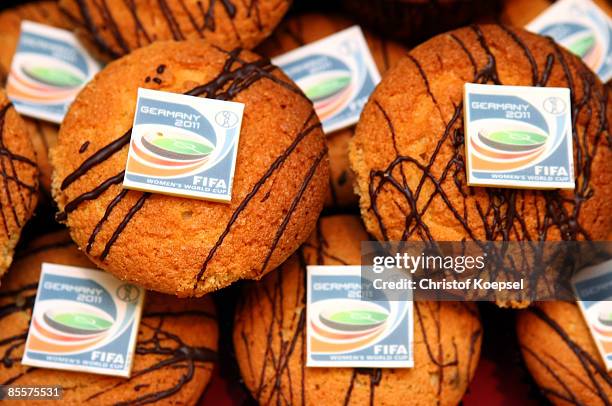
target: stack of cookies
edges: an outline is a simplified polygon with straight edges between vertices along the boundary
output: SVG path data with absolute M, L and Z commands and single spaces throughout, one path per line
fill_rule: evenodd
M 314 368 L 306 366 L 306 266 L 311 265 L 361 265 L 360 241 L 538 241 L 609 240 L 612 221 L 606 215 L 612 211 L 611 90 L 580 59 L 549 39 L 518 28 L 546 7 L 548 2 L 500 1 L 343 1 L 327 4 L 282 0 L 159 0 L 64 0 L 32 2 L 0 12 L 0 81 L 6 82 L 23 19 L 72 31 L 91 55 L 106 65 L 77 95 L 60 125 L 19 115 L 3 91 L 0 95 L 0 204 L 3 225 L 0 229 L 0 385 L 62 385 L 64 402 L 106 404 L 192 404 L 220 402 L 214 381 L 229 363 L 239 372 L 231 386 L 257 404 L 422 405 L 461 403 L 477 371 L 484 336 L 478 305 L 468 302 L 414 301 L 414 368 Z M 465 83 L 570 88 L 576 186 L 575 190 L 524 190 L 467 186 L 462 93 Z M 97 268 L 149 290 L 138 335 L 130 379 L 29 367 L 21 362 L 43 262 Z M 123 188 L 139 88 L 242 103 L 244 108 L 230 202 L 224 203 Z M 517 309 L 517 336 L 526 366 L 545 396 L 555 404 L 607 404 L 612 402 L 612 377 L 606 370 L 575 303 L 549 302 L 540 304 L 502 303 Z M 382 79 L 363 107 L 358 123 L 327 133 L 304 90 L 270 60 L 345 29 L 361 22 L 367 45 Z M 54 217 L 26 224 L 37 212 L 41 218 L 53 207 Z

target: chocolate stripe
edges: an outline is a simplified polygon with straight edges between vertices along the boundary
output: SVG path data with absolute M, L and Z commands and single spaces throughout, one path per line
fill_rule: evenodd
M 122 183 L 126 171 L 122 171 L 119 173 L 109 178 L 93 189 L 78 196 L 65 205 L 64 211 L 57 214 L 56 216 L 56 220 L 61 222 L 67 220 L 67 215 L 77 209 L 84 202 L 96 199 L 112 186 Z
M 128 189 L 122 189 L 119 193 L 109 204 L 106 209 L 104 214 L 94 228 L 88 240 L 88 243 L 86 248 L 86 252 L 90 253 L 94 243 L 97 236 L 100 231 L 115 207 L 119 204 L 128 193 Z
M 106 244 L 104 249 L 100 255 L 100 259 L 104 260 L 109 253 L 112 247 L 123 231 L 130 221 L 143 206 L 146 201 L 151 195 L 151 193 L 143 193 L 134 205 L 128 211 L 123 219 L 117 227 Z
M 8 110 L 13 107 L 11 103 L 6 103 L 0 110 L 0 166 L 2 181 L 2 186 L 6 199 L 6 203 L 10 208 L 12 216 L 13 222 L 17 228 L 21 227 L 31 209 L 32 204 L 35 194 L 38 190 L 37 177 L 35 175 L 35 183 L 32 185 L 23 182 L 20 178 L 15 165 L 15 161 L 25 164 L 30 167 L 37 168 L 36 163 L 29 159 L 21 155 L 11 152 L 5 144 L 5 135 L 6 117 Z M 0 214 L 7 239 L 12 237 L 11 227 L 5 213 L 5 202 L 0 202 Z M 14 200 L 10 185 L 11 182 L 17 185 L 18 201 Z M 18 214 L 18 207 L 22 208 L 21 215 Z M 7 169 L 7 165 L 6 160 L 8 160 L 8 168 L 10 168 L 10 173 Z M 27 193 L 27 202 L 24 193 Z
M 304 123 L 302 129 L 289 146 L 285 150 L 270 166 L 263 175 L 254 185 L 251 190 L 240 203 L 234 211 L 224 230 L 221 234 L 218 239 L 209 252 L 196 278 L 194 285 L 194 290 L 197 289 L 198 284 L 201 280 L 211 260 L 231 230 L 232 227 L 240 215 L 246 208 L 250 202 L 260 189 L 266 182 L 268 178 L 284 165 L 283 164 L 305 137 L 310 134 L 316 129 L 321 127 L 320 123 L 308 126 L 309 122 L 316 118 L 314 110 Z
M 291 218 L 303 196 L 315 173 L 321 162 L 327 155 L 327 150 L 323 149 L 319 154 L 307 172 L 305 177 L 288 210 L 278 229 L 274 238 L 270 249 L 263 263 L 260 273 L 264 273 L 269 262 L 277 246 L 280 239 L 285 231 L 288 224 Z
M 538 307 L 530 307 L 528 311 L 549 327 L 564 343 L 574 354 L 578 360 L 582 369 L 589 381 L 591 388 L 599 399 L 606 405 L 610 405 L 611 401 L 607 395 L 607 390 L 602 387 L 598 379 L 601 379 L 608 387 L 612 385 L 612 378 L 600 364 L 599 361 L 594 358 L 574 341 L 571 338 L 567 332 L 553 319 L 548 314 Z M 563 382 L 559 375 L 555 379 L 566 392 L 568 397 L 573 400 L 578 404 L 578 395 L 572 392 L 568 385 Z M 536 361 L 541 363 L 545 368 L 549 365 L 535 355 L 535 351 L 523 347 L 527 354 L 532 355 Z M 561 397 L 563 396 L 553 388 L 549 388 L 543 387 L 544 394 L 557 394 Z

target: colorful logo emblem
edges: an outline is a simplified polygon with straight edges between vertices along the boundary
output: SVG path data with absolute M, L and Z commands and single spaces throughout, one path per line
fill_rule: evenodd
M 29 365 L 60 369 L 77 370 L 112 375 L 129 376 L 133 351 L 139 323 L 144 292 L 141 288 L 120 281 L 109 274 L 100 271 L 52 264 L 44 264 L 42 272 L 24 354 L 23 363 Z
M 129 169 L 138 169 L 141 173 L 159 177 L 172 177 L 194 173 L 205 168 L 215 147 L 213 142 L 190 132 L 179 132 L 173 128 L 156 128 L 144 133 L 142 137 L 133 137 L 131 142 L 135 161 Z
M 365 367 L 409 367 L 413 366 L 411 345 L 412 325 L 412 301 L 369 301 L 359 299 L 362 291 L 360 267 L 346 267 L 310 266 L 308 270 L 307 334 L 308 366 Z
M 231 198 L 231 187 L 237 151 L 243 108 L 242 104 L 143 89 L 139 89 L 137 105 L 124 181 L 124 187 L 183 196 L 225 201 Z
M 604 309 L 600 309 L 600 311 L 598 317 L 598 322 L 605 326 L 612 328 L 612 303 L 606 301 L 606 305 Z
M 612 20 L 590 0 L 561 0 L 550 7 L 527 26 L 529 30 L 551 37 L 557 42 L 576 55 L 582 58 L 585 63 L 605 82 L 612 78 Z
M 115 321 L 109 315 L 103 313 L 94 308 L 87 308 L 80 306 L 67 311 L 65 310 L 59 311 L 55 308 L 50 309 L 43 311 L 40 320 L 35 320 L 36 324 L 41 327 L 40 330 L 50 331 L 55 329 L 55 333 L 76 336 L 86 336 L 97 335 L 108 331 Z M 72 303 L 59 303 L 58 306 L 63 307 L 68 307 Z
M 345 309 L 339 310 L 329 310 L 319 313 L 319 321 L 328 328 L 336 331 L 349 332 L 361 332 L 376 329 L 384 325 L 389 316 L 388 312 L 385 308 L 377 309 L 356 309 L 355 303 L 350 303 Z M 329 306 L 336 306 L 339 304 L 335 301 Z
M 595 340 L 599 342 L 602 347 L 602 349 L 608 356 L 611 361 L 612 359 L 612 302 L 609 301 L 612 297 L 611 295 L 606 301 L 595 302 L 586 307 L 585 314 L 587 323 L 590 324 Z
M 472 168 L 481 171 L 507 171 L 527 167 L 538 159 L 544 151 L 549 136 L 539 128 L 527 126 L 522 127 L 514 123 L 508 123 L 506 128 L 501 130 L 493 130 L 484 126 L 477 131 L 477 136 L 470 139 L 470 143 L 472 147 L 470 159 L 472 159 Z
M 598 40 L 596 31 L 586 25 L 572 22 L 564 22 L 562 23 L 547 26 L 540 31 L 540 34 L 554 38 L 559 43 L 576 55 L 582 58 L 584 62 L 596 72 L 605 61 L 605 50 L 602 45 L 603 43 L 601 38 Z
M 580 308 L 594 340 L 605 363 L 608 371 L 612 370 L 612 287 L 612 259 L 584 269 L 578 272 L 572 281 L 578 302 Z
M 303 89 L 307 97 L 314 103 L 314 107 L 321 121 L 324 122 L 329 121 L 334 115 L 343 111 L 354 97 L 359 89 L 353 81 L 353 75 L 348 65 L 340 60 L 331 56 L 321 55 L 314 55 L 303 60 L 304 65 L 308 66 L 311 61 L 325 66 L 329 69 L 317 72 L 295 79 L 298 86 Z
M 99 64 L 92 59 L 77 41 L 73 34 L 67 31 L 27 21 L 23 21 L 21 28 L 21 33 L 18 46 L 12 62 L 9 77 L 7 81 L 7 93 L 18 111 L 23 114 L 60 123 L 70 105 L 80 90 L 100 69 Z
M 273 62 L 284 70 L 286 74 L 293 79 L 313 103 L 316 111 L 323 125 L 324 131 L 328 133 L 355 124 L 358 120 L 362 110 L 371 93 L 380 80 L 380 76 L 374 62 L 362 32 L 358 25 L 350 28 L 275 58 Z
M 311 330 L 310 341 L 311 351 L 315 353 L 333 353 L 355 351 L 369 347 L 383 336 L 392 331 L 393 319 L 389 322 L 390 316 L 397 319 L 400 315 L 391 306 L 353 299 L 330 299 L 311 304 L 312 308 L 310 312 L 311 316 L 309 321 Z
M 561 89 L 465 84 L 465 98 L 466 152 L 468 164 L 468 181 L 470 185 L 482 186 L 487 185 L 544 188 L 560 187 L 573 188 L 573 179 L 571 129 L 571 121 L 569 111 L 569 89 Z

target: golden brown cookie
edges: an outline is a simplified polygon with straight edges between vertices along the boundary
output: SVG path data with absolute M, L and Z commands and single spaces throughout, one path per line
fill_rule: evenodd
M 310 102 L 290 79 L 264 59 L 248 51 L 225 52 L 196 39 L 192 41 L 154 43 L 110 64 L 88 84 L 73 103 L 60 129 L 57 146 L 52 152 L 54 198 L 63 212 L 57 217 L 68 225 L 75 241 L 98 266 L 122 278 L 161 292 L 182 296 L 199 295 L 224 287 L 239 279 L 257 279 L 283 262 L 309 235 L 322 208 L 329 177 L 327 156 L 320 124 Z M 123 190 L 122 183 L 138 86 L 211 98 L 228 99 L 245 104 L 231 200 L 229 204 Z
M 61 385 L 64 389 L 62 402 L 66 404 L 82 404 L 89 402 L 96 405 L 119 404 L 141 404 L 155 402 L 195 405 L 209 382 L 216 357 L 218 333 L 214 305 L 209 298 L 183 300 L 155 293 L 148 292 L 139 331 L 131 378 L 129 379 L 77 372 L 33 368 L 24 366 L 20 362 L 26 338 L 42 262 L 88 267 L 94 267 L 71 241 L 67 232 L 61 231 L 36 239 L 20 254 L 0 288 L 0 351 L 0 383 L 21 386 L 36 386 Z
M 526 365 L 542 392 L 554 405 L 608 405 L 612 400 L 612 376 L 606 369 L 579 309 L 576 304 L 567 302 L 544 302 L 520 312 L 517 321 L 517 335 Z
M 8 9 L 0 13 L 0 48 L 0 82 L 4 84 L 10 68 L 11 62 L 19 40 L 21 21 L 27 20 L 60 28 L 69 29 L 70 27 L 69 21 L 60 11 L 56 1 L 41 1 L 26 4 Z
M 23 227 L 33 214 L 38 200 L 38 169 L 35 160 L 35 154 L 26 125 L 6 96 L 5 92 L 0 90 L 0 277 L 4 274 L 12 262 L 14 250 L 19 238 Z
M 608 169 L 612 156 L 609 128 L 612 117 L 612 101 L 607 90 L 593 73 L 576 57 L 563 50 L 549 39 L 517 29 L 493 25 L 484 25 L 460 29 L 438 36 L 415 48 L 385 76 L 365 107 L 350 148 L 351 166 L 356 173 L 361 210 L 368 231 L 381 240 L 546 240 L 605 240 L 612 225 L 612 218 L 601 214 L 612 212 L 612 172 Z M 466 183 L 463 136 L 463 89 L 466 82 L 512 85 L 571 87 L 574 110 L 574 144 L 576 187 L 574 191 L 546 191 L 469 187 Z
M 116 58 L 156 41 L 204 38 L 209 43 L 229 49 L 236 47 L 252 49 L 269 35 L 280 21 L 290 6 L 290 0 L 161 0 L 153 2 L 146 0 L 60 0 L 60 7 L 69 16 L 76 26 L 76 33 L 95 54 L 109 58 Z
M 337 15 L 315 14 L 303 14 L 286 20 L 281 24 L 271 37 L 261 44 L 257 51 L 271 58 L 278 56 L 297 48 L 326 37 L 354 25 L 352 20 Z M 330 163 L 330 187 L 325 203 L 326 207 L 336 207 L 357 206 L 358 198 L 354 191 L 354 175 L 350 169 L 348 158 L 348 144 L 354 132 L 354 128 L 348 128 L 328 134 L 326 138 L 329 151 Z M 380 38 L 364 30 L 364 32 L 369 48 L 381 74 L 395 64 L 407 51 L 404 47 L 395 42 Z
M 382 1 L 362 0 L 342 0 L 343 7 L 358 20 L 366 26 L 376 30 L 388 37 L 397 38 L 411 44 L 416 44 L 436 34 L 465 25 L 483 18 L 491 18 L 497 14 L 499 7 L 500 0 L 386 0 Z
M 234 331 L 234 344 L 236 355 L 245 384 L 259 404 L 348 405 L 374 404 L 379 405 L 396 405 L 408 401 L 412 405 L 455 405 L 459 403 L 475 371 L 479 358 L 482 332 L 477 308 L 473 303 L 459 302 L 414 302 L 414 324 L 414 369 L 305 368 L 305 268 L 305 264 L 337 265 L 356 264 L 360 263 L 360 241 L 368 238 L 358 217 L 351 216 L 321 217 L 316 231 L 302 248 L 276 271 L 266 276 L 261 282 L 250 284 L 236 313 Z

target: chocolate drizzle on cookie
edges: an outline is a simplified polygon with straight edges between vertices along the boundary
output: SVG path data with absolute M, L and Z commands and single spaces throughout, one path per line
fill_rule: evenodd
M 127 400 L 116 403 L 141 405 L 170 398 L 192 381 L 198 368 L 212 368 L 212 364 L 217 361 L 217 352 L 209 348 L 188 345 L 177 335 L 164 328 L 164 324 L 169 318 L 196 317 L 203 321 L 207 319 L 214 319 L 214 315 L 205 311 L 197 310 L 143 312 L 140 332 L 148 338 L 139 338 L 136 347 L 136 354 L 143 357 L 151 357 L 155 361 L 145 368 L 133 371 L 130 379 L 117 379 L 107 387 L 89 396 L 87 401 L 99 402 L 105 394 L 113 392 L 112 399 L 122 398 Z M 0 337 L 0 345 L 3 349 L 0 367 L 8 370 L 15 368 L 16 374 L 0 384 L 27 384 L 29 374 L 35 373 L 38 369 L 21 366 L 19 362 L 21 357 L 15 352 L 21 352 L 26 341 L 27 327 L 24 331 L 9 337 Z M 18 312 L 23 312 L 30 316 L 33 308 L 38 283 L 32 283 L 15 290 L 0 290 L 0 321 Z M 181 371 L 181 375 L 174 381 L 161 381 L 161 389 L 156 385 L 137 383 L 139 378 L 161 370 Z M 20 257 L 73 246 L 72 242 L 67 239 L 38 246 L 23 253 Z
M 300 143 L 309 135 L 322 126 L 316 119 L 314 110 L 304 123 L 302 129 L 298 134 L 293 141 L 271 165 L 261 178 L 255 183 L 251 190 L 240 203 L 233 213 L 224 230 L 215 243 L 205 259 L 200 271 L 197 276 L 194 286 L 194 290 L 197 289 L 198 284 L 202 279 L 210 262 L 228 234 L 240 215 L 246 208 L 261 188 L 274 173 L 279 170 Z M 303 192 L 310 182 L 316 170 L 326 153 L 325 149 L 315 160 L 302 184 L 298 193 L 292 204 L 292 209 L 288 211 L 280 227 L 262 267 L 259 273 L 263 273 L 268 261 L 273 253 L 285 227 L 301 198 Z
M 529 307 L 528 311 L 549 327 L 552 333 L 559 337 L 575 356 L 579 363 L 581 369 L 577 371 L 571 370 L 564 364 L 556 359 L 554 354 L 543 353 L 530 348 L 524 345 L 521 346 L 525 357 L 530 357 L 550 375 L 556 385 L 541 387 L 542 393 L 550 398 L 554 398 L 572 405 L 583 405 L 580 396 L 571 389 L 571 385 L 564 381 L 557 371 L 562 370 L 572 378 L 580 382 L 589 392 L 593 394 L 605 405 L 612 405 L 612 400 L 608 395 L 612 386 L 612 378 L 598 360 L 582 348 L 578 343 L 571 339 L 570 335 L 548 314 L 539 307 Z M 583 380 L 577 374 L 586 376 L 588 380 Z
M 249 373 L 256 386 L 250 390 L 259 404 L 264 405 L 275 402 L 281 404 L 283 398 L 287 404 L 306 404 L 305 375 L 305 366 L 306 346 L 305 341 L 306 303 L 305 299 L 304 274 L 299 277 L 295 292 L 284 292 L 285 287 L 283 282 L 284 272 L 276 271 L 267 277 L 273 279 L 273 283 L 261 285 L 261 289 L 254 286 L 239 304 L 238 313 L 244 317 L 244 324 L 249 326 L 259 317 L 257 309 L 261 302 L 269 302 L 271 308 L 268 314 L 272 317 L 266 329 L 266 344 L 264 352 L 264 358 L 261 368 L 257 371 L 252 363 L 251 348 L 254 344 L 248 341 L 252 337 L 252 332 L 248 332 L 243 329 L 239 332 L 242 343 L 247 353 L 248 367 Z M 302 359 L 298 377 L 294 376 L 290 367 L 290 359 L 295 355 Z M 300 249 L 295 255 L 299 257 L 300 264 L 300 271 L 305 268 L 304 250 Z M 301 394 L 294 394 L 292 382 L 301 382 Z M 281 342 L 276 345 L 275 340 L 280 337 Z M 288 315 L 289 319 L 284 318 Z
M 112 58 L 117 58 L 130 52 L 135 49 L 149 44 L 157 40 L 164 39 L 184 40 L 196 36 L 200 38 L 206 38 L 208 32 L 215 32 L 218 27 L 219 16 L 215 11 L 222 11 L 224 16 L 228 20 L 236 39 L 240 42 L 240 34 L 235 24 L 235 20 L 239 13 L 239 8 L 245 9 L 244 15 L 253 21 L 257 30 L 261 32 L 264 28 L 261 19 L 261 13 L 259 0 L 251 0 L 238 3 L 233 0 L 221 0 L 197 1 L 181 0 L 175 1 L 157 0 L 151 4 L 134 0 L 124 0 L 120 2 L 109 2 L 105 0 L 74 0 L 77 6 L 80 17 L 73 14 L 66 7 L 61 10 L 74 22 L 80 24 L 98 47 Z M 162 34 L 154 27 L 149 27 L 145 22 L 147 13 L 158 13 L 170 34 L 171 38 L 162 38 Z M 132 20 L 122 20 L 117 15 L 125 15 L 130 16 Z M 129 41 L 130 35 L 134 35 L 134 41 Z
M 307 398 L 312 387 L 307 388 L 306 355 L 306 264 L 331 265 L 347 265 L 353 261 L 330 251 L 330 244 L 326 240 L 319 221 L 313 238 L 303 245 L 283 267 L 267 276 L 265 281 L 250 287 L 238 308 L 234 334 L 236 346 L 242 347 L 246 354 L 246 364 L 242 366 L 242 374 L 254 385 L 249 385 L 252 394 L 259 405 L 282 404 L 308 404 Z M 441 303 L 415 302 L 415 316 L 420 327 L 430 361 L 438 369 L 437 390 L 438 403 L 442 402 L 445 373 L 452 374 L 466 368 L 468 378 L 476 365 L 476 357 L 482 333 L 480 324 L 471 332 L 469 353 L 466 364 L 460 363 L 457 347 L 450 350 L 442 344 Z M 355 368 L 346 384 L 342 405 L 350 405 L 358 386 L 362 392 L 366 379 L 369 390 L 369 405 L 376 405 L 376 392 L 388 371 L 377 368 Z M 255 320 L 261 320 L 263 308 L 268 322 L 264 329 L 266 335 L 262 362 L 255 365 L 253 349 L 261 350 L 252 340 Z M 431 320 L 434 325 L 434 334 L 427 334 L 424 328 L 425 319 Z M 476 320 L 479 316 L 476 311 L 463 302 L 456 306 L 463 306 Z M 297 273 L 295 286 L 285 278 L 293 280 L 292 269 Z M 296 356 L 299 360 L 299 369 L 294 368 Z M 448 354 L 454 351 L 454 355 L 450 360 Z M 295 387 L 301 388 L 299 393 L 294 392 Z
M 124 198 L 129 191 L 126 189 L 122 189 L 116 197 L 108 204 L 102 217 L 98 222 L 90 235 L 86 248 L 86 252 L 90 253 L 96 238 L 98 234 L 101 230 L 104 224 L 108 219 L 113 210 Z
M 306 190 L 317 170 L 322 160 L 326 157 L 327 153 L 326 149 L 322 149 L 306 173 L 306 175 L 288 210 L 279 226 L 275 235 L 270 249 L 265 259 L 261 268 L 260 273 L 263 273 L 267 267 L 271 258 L 280 239 L 284 233 L 287 226 L 291 218 L 292 213 L 294 213 Z
M 80 205 L 86 201 L 91 200 L 95 200 L 113 185 L 116 185 L 122 183 L 124 176 L 124 171 L 121 171 L 120 173 L 109 178 L 92 190 L 84 193 L 76 197 L 65 205 L 63 212 L 59 213 L 55 218 L 59 221 L 64 221 L 67 219 L 67 215 L 77 209 Z
M 24 286 L 18 290 L 4 291 L 0 291 L 0 302 L 4 302 L 9 298 L 14 297 L 14 301 L 5 304 L 0 307 L 0 320 L 1 320 L 15 313 L 23 311 L 31 311 L 33 307 L 36 295 L 37 283 L 33 283 Z M 27 330 L 8 337 L 3 337 L 0 341 L 0 346 L 7 346 L 2 354 L 1 363 L 4 368 L 10 368 L 21 359 L 13 356 L 14 351 L 24 345 L 27 337 Z M 3 384 L 7 384 L 5 381 Z
M 89 141 L 85 141 L 81 146 L 79 149 L 79 154 L 81 154 L 87 151 L 88 147 L 89 147 L 90 143 Z
M 95 8 L 99 13 L 103 23 L 109 30 L 121 52 L 115 51 L 104 39 L 99 27 L 96 24 L 88 0 L 75 0 L 76 2 L 85 27 L 88 31 L 96 44 L 100 47 L 102 51 L 108 54 L 113 58 L 117 58 L 123 53 L 128 53 L 130 49 L 126 41 L 117 26 L 117 21 L 113 18 L 106 1 L 92 0 Z M 72 14 L 67 10 L 62 8 L 61 10 L 67 15 L 70 20 L 74 22 L 81 21 L 81 18 Z M 136 24 L 137 27 L 141 26 L 139 19 Z M 134 4 L 134 0 L 130 0 L 130 5 Z
M 156 391 L 149 391 L 150 386 L 137 385 L 131 388 L 138 396 L 125 401 L 117 402 L 116 405 L 140 405 L 157 402 L 170 397 L 182 390 L 184 386 L 193 380 L 196 369 L 204 367 L 210 368 L 210 364 L 217 362 L 217 352 L 205 347 L 195 347 L 187 345 L 180 337 L 163 329 L 164 320 L 168 317 L 195 316 L 206 318 L 212 317 L 209 313 L 196 311 L 178 312 L 166 311 L 168 312 L 143 313 L 141 324 L 141 329 L 152 332 L 151 337 L 147 339 L 142 339 L 137 342 L 135 353 L 139 355 L 146 356 L 163 357 L 159 360 L 144 369 L 133 371 L 129 380 L 120 380 L 114 385 L 88 397 L 87 401 L 96 401 L 105 394 L 129 386 L 140 377 L 162 369 L 183 370 L 182 374 L 176 382 L 167 388 Z
M 34 199 L 38 189 L 37 174 L 37 164 L 33 161 L 25 156 L 14 153 L 6 146 L 5 139 L 6 116 L 8 111 L 12 108 L 12 103 L 7 103 L 0 108 L 0 176 L 2 180 L 0 187 L 0 215 L 5 234 L 7 239 L 11 239 L 18 228 L 22 227 L 26 220 L 28 215 L 33 209 Z M 34 170 L 34 183 L 30 184 L 25 182 L 21 179 L 17 170 L 18 164 L 20 167 L 24 165 Z M 10 215 L 6 214 L 6 209 L 10 209 Z M 11 186 L 16 185 L 17 191 Z
M 225 100 L 231 100 L 257 82 L 263 79 L 269 80 L 286 90 L 296 94 L 307 100 L 302 91 L 293 84 L 273 75 L 275 68 L 268 59 L 262 58 L 247 62 L 240 57 L 241 49 L 225 52 L 228 57 L 219 75 L 207 83 L 194 87 L 184 93 L 188 95 Z M 202 279 L 210 262 L 237 220 L 253 198 L 269 179 L 273 175 L 281 168 L 289 157 L 305 138 L 319 130 L 320 125 L 313 111 L 306 119 L 301 129 L 292 142 L 275 160 L 238 205 L 230 218 L 226 227 L 205 258 L 200 271 L 194 279 L 194 291 Z M 98 257 L 103 261 L 109 254 L 113 246 L 129 223 L 145 205 L 152 194 L 120 191 L 108 204 L 102 217 L 94 227 L 88 239 L 86 253 L 92 252 L 98 236 L 112 214 L 129 195 L 140 196 L 127 211 L 126 215 L 112 233 Z M 60 185 L 60 190 L 65 190 L 91 170 L 128 146 L 131 136 L 131 127 L 121 136 L 95 152 L 87 158 L 71 173 L 67 175 Z M 289 208 L 280 221 L 278 230 L 272 241 L 268 252 L 263 262 L 260 272 L 264 272 L 291 218 L 321 163 L 325 160 L 327 150 L 323 150 L 313 158 L 312 163 Z M 77 196 L 66 203 L 63 211 L 56 216 L 59 221 L 66 221 L 69 214 L 75 211 L 85 202 L 97 199 L 114 186 L 122 182 L 124 171 L 115 174 L 94 188 Z M 157 70 L 166 71 L 166 65 L 158 65 Z
M 327 265 L 330 261 L 336 265 L 343 265 L 348 266 L 351 262 L 336 255 L 329 250 L 330 246 L 324 235 L 321 222 L 321 218 L 318 218 L 315 230 L 316 241 L 314 245 L 311 241 L 304 242 L 303 247 L 315 251 L 316 255 L 315 264 L 320 265 Z
M 468 187 L 465 178 L 464 141 L 462 103 L 455 104 L 453 113 L 446 123 L 444 130 L 426 161 L 399 151 L 391 115 L 385 110 L 384 101 L 374 98 L 373 102 L 385 119 L 396 155 L 385 168 L 371 170 L 369 177 L 369 211 L 373 214 L 383 240 L 390 240 L 387 220 L 380 210 L 381 203 L 395 205 L 405 217 L 404 228 L 400 234 L 394 233 L 392 238 L 404 240 L 414 239 L 431 240 L 435 239 L 424 216 L 434 199 L 440 199 L 456 220 L 469 240 L 493 240 L 544 241 L 551 238 L 551 232 L 558 232 L 561 240 L 591 239 L 590 233 L 580 222 L 580 212 L 583 205 L 595 192 L 590 182 L 592 162 L 599 148 L 610 148 L 607 117 L 608 92 L 598 85 L 592 73 L 577 63 L 570 64 L 558 46 L 552 41 L 543 66 L 538 66 L 534 55 L 518 33 L 507 27 L 500 27 L 501 34 L 507 35 L 521 50 L 530 66 L 532 86 L 546 86 L 554 66 L 559 66 L 571 91 L 573 114 L 573 135 L 575 156 L 576 187 L 573 194 L 557 190 L 549 191 L 529 191 L 510 189 L 485 188 L 486 199 L 475 199 L 474 203 L 480 226 L 475 228 L 475 219 L 468 215 L 467 203 L 462 211 L 452 203 L 447 193 L 452 187 L 465 198 L 475 195 L 477 188 Z M 447 36 L 465 55 L 466 61 L 473 69 L 473 83 L 502 84 L 495 55 L 482 29 L 478 26 L 471 26 L 471 34 L 474 39 L 468 46 L 462 38 L 468 36 L 452 33 Z M 412 53 L 409 57 L 415 64 L 424 81 L 425 90 L 438 111 L 442 111 L 428 80 L 427 71 Z M 526 208 L 535 206 L 537 213 L 537 229 L 535 235 L 527 226 Z M 404 173 L 409 167 L 422 173 L 413 189 L 407 184 Z M 449 149 L 453 152 L 445 162 L 441 162 L 441 149 Z M 579 118 L 586 118 L 587 125 L 584 130 L 579 130 L 576 124 Z M 577 101 L 577 81 L 581 81 L 583 96 Z M 484 54 L 485 65 L 478 65 L 476 61 L 482 59 Z M 474 43 L 480 50 L 480 54 L 474 51 Z M 440 173 L 433 173 L 434 164 Z M 595 130 L 595 137 L 587 136 Z M 606 136 L 608 145 L 603 145 Z M 578 78 L 571 73 L 577 71 Z
M 461 366 L 459 362 L 459 355 L 457 347 L 453 345 L 452 352 L 442 346 L 442 322 L 441 318 L 442 310 L 442 302 L 428 302 L 414 301 L 414 310 L 427 352 L 430 362 L 436 366 L 438 375 L 437 382 L 437 389 L 436 393 L 439 405 L 443 399 L 443 385 L 446 373 L 452 373 L 449 369 L 454 372 L 459 370 Z M 477 359 L 475 359 L 477 352 L 476 347 L 480 341 L 482 336 L 482 330 L 480 326 L 472 331 L 470 337 L 470 345 L 466 367 L 466 376 L 470 377 L 472 369 L 476 367 Z M 472 315 L 475 319 L 479 318 L 478 313 L 465 302 L 458 302 L 454 305 L 459 306 Z M 433 337 L 426 332 L 424 321 L 425 317 L 433 320 L 434 328 Z M 449 360 L 445 360 L 447 353 L 453 353 Z

